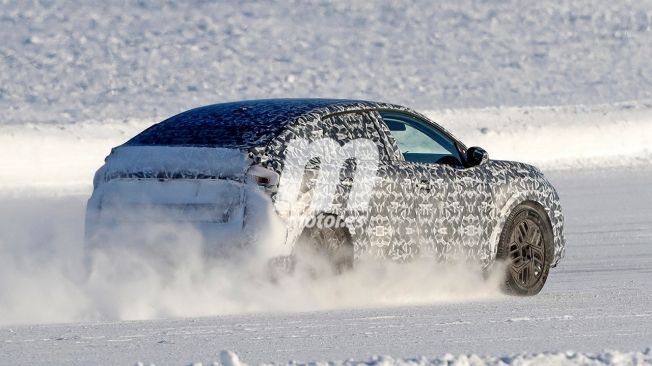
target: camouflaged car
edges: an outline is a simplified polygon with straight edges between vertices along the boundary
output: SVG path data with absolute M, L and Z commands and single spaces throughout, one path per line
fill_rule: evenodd
M 505 287 L 514 294 L 529 295 L 539 293 L 550 270 L 564 255 L 563 218 L 557 193 L 536 167 L 516 162 L 491 160 L 482 148 L 468 148 L 443 128 L 423 115 L 399 105 L 352 100 L 308 99 L 270 99 L 216 104 L 186 111 L 154 125 L 113 150 L 95 176 L 93 193 L 87 208 L 87 235 L 92 238 L 103 223 L 123 221 L 138 222 L 148 220 L 190 222 L 206 234 L 205 244 L 207 252 L 219 252 L 227 247 L 247 247 L 265 241 L 256 236 L 273 221 L 282 223 L 282 233 L 267 254 L 281 258 L 291 257 L 301 247 L 315 248 L 337 268 L 350 267 L 361 257 L 379 257 L 402 261 L 426 257 L 434 261 L 471 260 L 488 267 L 498 260 L 508 261 Z M 240 238 L 227 244 L 225 238 Z M 156 206 L 156 213 L 144 210 Z

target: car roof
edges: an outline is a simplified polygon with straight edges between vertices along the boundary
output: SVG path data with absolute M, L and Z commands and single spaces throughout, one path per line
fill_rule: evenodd
M 288 122 L 306 113 L 332 107 L 373 106 L 377 103 L 359 100 L 338 99 L 301 98 L 284 98 L 279 99 L 265 99 L 237 101 L 210 105 L 192 109 L 171 117 L 165 121 L 174 122 L 187 119 L 200 119 L 218 116 L 222 119 L 228 119 L 240 124 L 251 125 L 264 125 Z
M 335 99 L 263 99 L 214 104 L 189 110 L 169 118 L 149 128 L 129 141 L 126 145 L 164 145 L 250 147 L 262 144 L 271 136 L 275 135 L 289 123 L 304 115 L 314 113 L 321 116 L 347 110 L 383 107 L 391 107 L 391 105 L 359 100 Z

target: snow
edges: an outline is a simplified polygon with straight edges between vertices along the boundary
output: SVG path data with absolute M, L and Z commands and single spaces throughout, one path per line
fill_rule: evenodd
M 648 348 L 642 352 L 637 351 L 629 352 L 608 351 L 599 353 L 580 353 L 571 351 L 554 353 L 540 353 L 530 354 L 524 353 L 499 357 L 485 356 L 475 354 L 465 355 L 467 354 L 458 355 L 446 354 L 442 356 L 430 359 L 422 356 L 417 358 L 399 359 L 387 356 L 375 356 L 363 361 L 350 359 L 341 361 L 319 361 L 307 363 L 293 361 L 285 364 L 295 366 L 356 366 L 364 364 L 370 366 L 497 366 L 512 365 L 525 366 L 548 365 L 571 366 L 577 365 L 586 366 L 594 366 L 611 365 L 615 366 L 648 365 L 652 364 L 652 350 Z M 237 355 L 231 351 L 221 351 L 220 356 L 220 361 L 218 365 L 227 366 L 236 366 L 247 365 L 240 362 Z M 274 365 L 283 365 L 283 363 L 278 363 Z
M 239 359 L 238 355 L 231 351 L 223 351 L 221 352 L 220 353 L 220 364 L 223 366 L 244 366 L 244 365 Z
M 649 0 L 522 2 L 516 0 L 390 3 L 279 1 L 242 3 L 235 0 L 218 2 L 61 2 L 0 0 L 0 235 L 0 364 L 157 364 L 220 363 L 225 366 L 263 363 L 318 364 L 429 365 L 651 364 L 649 347 L 652 339 L 652 296 L 649 291 L 652 233 L 652 151 L 652 4 Z M 302 278 L 276 286 L 261 282 L 250 269 L 227 264 L 211 266 L 204 262 L 193 239 L 163 244 L 154 236 L 141 250 L 115 251 L 105 264 L 102 281 L 83 283 L 83 214 L 94 174 L 110 151 L 150 125 L 192 107 L 224 101 L 271 97 L 336 97 L 389 101 L 414 107 L 432 117 L 469 145 L 486 147 L 492 158 L 521 160 L 540 166 L 559 190 L 566 216 L 568 247 L 566 258 L 552 271 L 543 293 L 533 298 L 509 298 L 496 293 L 494 284 L 442 268 L 370 268 L 344 280 L 319 283 Z M 159 233 L 178 234 L 177 227 Z
M 65 193 L 83 192 L 90 193 L 94 173 L 103 163 L 112 148 L 123 143 L 148 126 L 152 122 L 133 121 L 129 122 L 117 121 L 107 121 L 103 123 L 94 122 L 71 124 L 60 123 L 54 124 L 44 124 L 32 123 L 9 125 L 2 125 L 0 135 L 0 186 L 4 192 L 13 191 L 18 193 L 26 191 L 45 190 L 50 194 L 54 191 Z
M 476 282 L 474 291 L 458 286 L 474 284 L 443 272 L 422 278 L 404 271 L 368 272 L 367 282 L 339 283 L 289 282 L 290 287 L 266 287 L 246 279 L 242 272 L 227 266 L 213 269 L 215 276 L 203 275 L 206 266 L 190 272 L 185 265 L 153 277 L 152 252 L 144 251 L 123 261 L 135 266 L 118 266 L 112 273 L 122 286 L 96 286 L 95 299 L 83 288 L 75 287 L 74 276 L 85 196 L 2 199 L 0 203 L 1 261 L 0 270 L 1 316 L 5 325 L 0 328 L 0 364 L 12 363 L 45 364 L 132 364 L 139 360 L 147 364 L 182 364 L 219 361 L 219 350 L 231 349 L 247 364 L 370 359 L 374 355 L 389 355 L 396 360 L 412 359 L 422 355 L 428 360 L 449 353 L 453 355 L 513 355 L 574 350 L 580 354 L 617 350 L 622 353 L 647 349 L 652 338 L 652 295 L 649 290 L 652 231 L 650 220 L 652 209 L 646 197 L 652 196 L 652 171 L 649 167 L 595 170 L 545 171 L 559 191 L 567 218 L 568 255 L 552 272 L 541 294 L 531 298 L 483 296 L 477 290 L 488 289 Z M 168 260 L 200 264 L 190 245 L 184 252 L 165 249 Z M 437 297 L 456 295 L 441 302 Z M 150 318 L 152 320 L 124 321 L 118 320 Z M 21 324 L 66 322 L 61 324 Z
M 467 107 L 609 103 L 652 98 L 652 45 L 652 8 L 650 0 L 625 0 L 616 2 L 593 0 L 522 3 L 517 0 L 490 2 L 470 0 L 432 3 L 427 0 L 404 3 L 384 1 L 380 3 L 284 1 L 242 3 L 236 0 L 215 3 L 202 1 L 151 3 L 146 1 L 106 2 L 26 2 L 6 0 L 1 4 L 0 31 L 3 41 L 0 50 L 0 106 L 3 123 L 66 122 L 167 116 L 198 106 L 224 101 L 268 97 L 300 97 L 313 96 L 370 99 L 409 105 L 420 109 Z
M 604 168 L 608 166 L 645 166 L 652 163 L 652 100 L 647 100 L 601 105 L 576 105 L 541 107 L 496 107 L 477 109 L 443 110 L 426 112 L 433 120 L 440 122 L 449 129 L 468 146 L 483 146 L 493 158 L 524 161 L 548 170 L 591 168 Z
M 474 109 L 447 109 L 422 111 L 453 133 L 467 145 L 484 147 L 492 158 L 523 161 L 548 170 L 591 168 L 610 166 L 644 166 L 652 163 L 652 99 L 603 105 L 550 106 L 546 107 L 497 107 Z M 90 193 L 93 174 L 102 164 L 112 147 L 122 144 L 132 136 L 161 119 L 148 120 L 110 121 L 102 124 L 94 122 L 10 125 L 0 125 L 0 191 L 17 193 L 38 190 L 55 190 L 70 193 Z M 127 154 L 128 148 L 118 150 L 116 154 Z M 187 153 L 206 150 L 186 149 Z

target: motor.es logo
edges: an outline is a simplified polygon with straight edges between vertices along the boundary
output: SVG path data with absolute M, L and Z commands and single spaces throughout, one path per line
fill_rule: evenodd
M 364 225 L 371 195 L 376 181 L 379 159 L 378 147 L 373 141 L 363 138 L 354 139 L 341 146 L 337 141 L 327 138 L 312 141 L 305 139 L 295 139 L 289 143 L 286 151 L 283 170 L 280 179 L 276 202 L 277 209 L 291 219 L 296 220 L 303 220 L 304 226 L 334 227 L 341 225 Z M 346 212 L 355 214 L 346 216 L 344 224 L 331 216 L 320 217 L 316 214 L 336 211 L 335 202 L 338 185 L 351 186 L 344 203 Z M 307 197 L 302 190 L 302 185 L 306 168 L 310 161 L 319 160 L 317 179 L 312 190 Z M 342 170 L 347 168 L 346 163 L 350 159 L 355 159 L 355 169 L 344 174 L 344 181 L 342 177 Z M 301 201 L 308 197 L 311 202 Z

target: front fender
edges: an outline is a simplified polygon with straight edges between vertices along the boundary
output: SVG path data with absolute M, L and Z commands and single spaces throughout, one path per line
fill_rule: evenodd
M 512 211 L 519 205 L 527 201 L 533 202 L 541 206 L 544 210 L 551 225 L 553 233 L 554 256 L 551 266 L 556 266 L 565 253 L 565 239 L 563 235 L 564 218 L 562 213 L 560 201 L 557 193 L 550 183 L 536 170 L 537 174 L 516 178 L 502 184 L 498 191 L 496 203 L 496 219 L 491 232 L 489 247 L 491 260 L 495 260 L 500 237 L 506 221 Z

